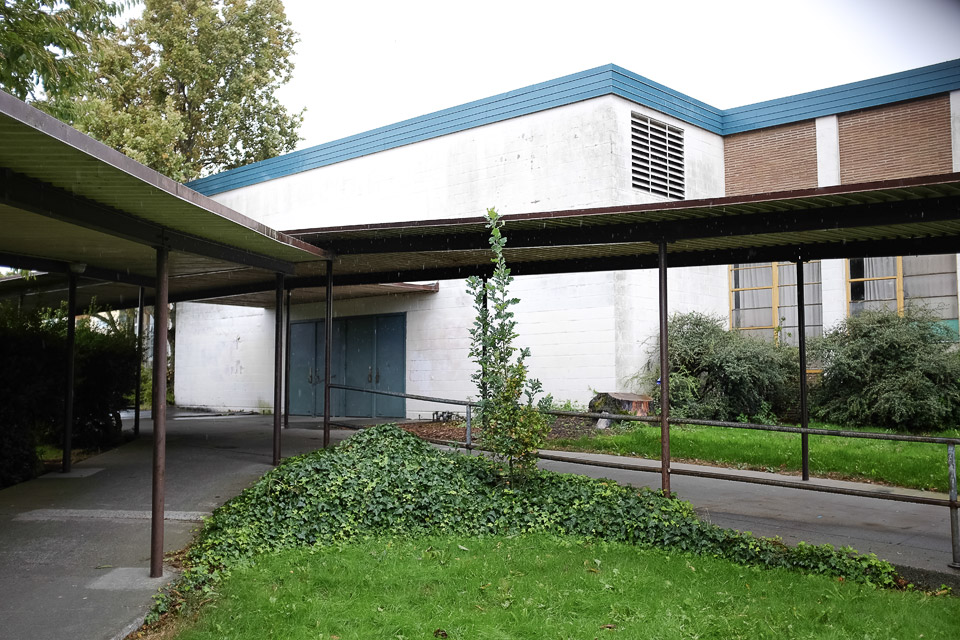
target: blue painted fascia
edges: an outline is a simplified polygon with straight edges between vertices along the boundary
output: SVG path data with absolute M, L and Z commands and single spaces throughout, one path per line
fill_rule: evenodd
M 960 63 L 959 59 L 912 70 L 830 88 L 725 110 L 718 109 L 616 65 L 610 64 L 403 121 L 189 182 L 187 186 L 205 195 L 212 195 L 437 137 L 611 94 L 650 108 L 719 135 L 726 135 L 811 119 L 960 89 Z
M 857 110 L 960 89 L 960 59 L 829 88 L 724 110 L 723 119 L 723 135 L 727 135 Z

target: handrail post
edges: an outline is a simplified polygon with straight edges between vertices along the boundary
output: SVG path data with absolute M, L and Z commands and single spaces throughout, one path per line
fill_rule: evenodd
M 469 450 L 472 446 L 472 429 L 471 410 L 471 406 L 468 404 L 466 407 L 466 441 L 467 447 Z
M 951 444 L 948 447 L 949 496 L 951 503 L 949 508 L 950 512 L 951 540 L 952 544 L 952 561 L 947 565 L 951 568 L 960 570 L 960 518 L 956 504 L 958 497 L 957 477 L 956 456 L 955 445 Z

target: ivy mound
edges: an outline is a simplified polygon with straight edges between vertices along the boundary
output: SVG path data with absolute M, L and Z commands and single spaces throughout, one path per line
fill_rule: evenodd
M 898 586 L 899 578 L 890 563 L 847 549 L 803 544 L 790 548 L 781 542 L 721 528 L 698 519 L 689 503 L 663 496 L 661 492 L 581 476 L 535 471 L 519 486 L 511 486 L 494 463 L 486 459 L 439 451 L 394 425 L 381 425 L 358 433 L 333 450 L 323 450 L 290 459 L 213 513 L 184 559 L 187 568 L 172 592 L 180 597 L 197 590 L 208 592 L 225 573 L 258 555 L 291 548 L 333 545 L 367 537 L 472 536 L 513 536 L 531 533 L 545 533 L 665 548 L 727 559 L 745 565 L 788 568 L 886 587 Z M 175 605 L 176 598 L 160 596 L 153 617 Z

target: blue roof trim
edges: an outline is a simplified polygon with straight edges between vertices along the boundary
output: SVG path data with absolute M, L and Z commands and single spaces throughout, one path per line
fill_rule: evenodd
M 723 134 L 726 135 L 860 109 L 946 92 L 960 88 L 960 59 L 929 66 L 829 88 L 730 109 L 724 111 Z
M 441 136 L 605 95 L 616 95 L 720 135 L 726 135 L 784 124 L 946 92 L 960 88 L 960 63 L 960 59 L 830 88 L 725 110 L 718 109 L 618 66 L 610 64 L 432 113 L 189 182 L 187 186 L 205 195 L 211 195 Z

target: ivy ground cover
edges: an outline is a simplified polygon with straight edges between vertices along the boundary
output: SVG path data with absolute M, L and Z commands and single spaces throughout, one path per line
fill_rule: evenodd
M 589 544 L 619 544 L 637 554 L 656 551 L 712 562 L 719 559 L 736 568 L 780 569 L 802 581 L 805 574 L 818 574 L 838 583 L 886 587 L 904 586 L 892 566 L 872 555 L 861 555 L 850 549 L 800 544 L 795 547 L 699 521 L 689 504 L 652 491 L 580 476 L 534 471 L 521 484 L 512 484 L 493 463 L 484 458 L 441 452 L 393 425 L 364 430 L 334 449 L 290 459 L 213 514 L 185 557 L 186 570 L 169 595 L 160 598 L 153 616 L 213 598 L 220 585 L 278 555 L 295 565 L 283 570 L 283 577 L 296 574 L 297 553 L 331 553 L 331 549 L 346 550 L 355 544 L 398 545 L 413 554 L 425 538 L 435 540 L 437 549 L 451 539 L 468 548 L 535 536 L 585 541 Z M 369 572 L 358 564 L 357 574 Z

